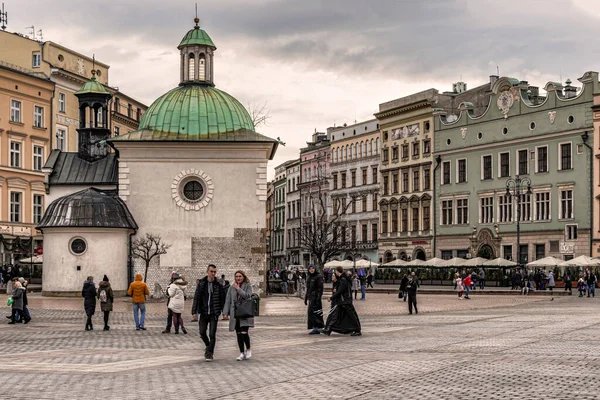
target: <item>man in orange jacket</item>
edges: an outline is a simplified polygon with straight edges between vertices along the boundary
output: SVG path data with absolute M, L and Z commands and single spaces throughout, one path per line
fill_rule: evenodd
M 135 277 L 135 281 L 131 283 L 127 291 L 128 295 L 132 297 L 133 310 L 135 323 L 136 325 L 136 330 L 146 330 L 144 323 L 146 311 L 145 304 L 146 300 L 145 296 L 150 295 L 149 289 L 145 282 L 142 281 L 143 278 L 141 274 L 137 273 Z M 141 312 L 141 319 L 139 316 L 139 312 Z

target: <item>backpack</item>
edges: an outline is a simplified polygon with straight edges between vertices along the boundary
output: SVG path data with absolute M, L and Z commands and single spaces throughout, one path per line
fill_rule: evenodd
M 102 289 L 100 293 L 99 298 L 102 303 L 106 303 L 108 299 L 107 298 L 107 294 L 105 289 Z

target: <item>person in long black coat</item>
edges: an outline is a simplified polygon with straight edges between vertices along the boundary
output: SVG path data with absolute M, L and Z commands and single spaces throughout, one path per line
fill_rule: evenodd
M 361 327 L 359 319 L 355 309 L 352 303 L 351 285 L 351 281 L 345 273 L 342 267 L 336 267 L 335 274 L 338 281 L 336 289 L 329 300 L 333 305 L 327 320 L 327 324 L 321 333 L 329 335 L 333 332 L 345 334 L 349 333 L 353 336 L 361 336 Z
M 310 265 L 308 270 L 307 287 L 304 303 L 308 306 L 307 325 L 310 330 L 309 334 L 320 334 L 320 329 L 324 327 L 324 323 L 322 313 L 322 303 L 321 299 L 323 294 L 323 278 L 317 271 L 314 265 Z
M 94 315 L 96 306 L 96 298 L 97 294 L 95 285 L 93 281 L 93 277 L 90 275 L 84 283 L 82 291 L 82 296 L 84 299 L 84 307 L 87 317 L 85 330 L 88 331 L 93 330 L 92 317 Z
M 401 298 L 405 301 L 407 301 L 407 293 L 406 289 L 408 281 L 408 278 L 406 274 L 405 273 L 401 281 L 399 289 L 400 293 L 399 294 L 399 298 Z

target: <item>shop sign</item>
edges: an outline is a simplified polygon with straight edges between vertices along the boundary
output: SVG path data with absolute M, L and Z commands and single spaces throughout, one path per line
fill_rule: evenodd
M 412 241 L 412 244 L 415 245 L 424 245 L 428 244 L 428 241 L 424 240 L 415 240 L 417 241 Z
M 396 242 L 395 245 L 397 247 L 408 247 L 408 243 L 404 243 Z

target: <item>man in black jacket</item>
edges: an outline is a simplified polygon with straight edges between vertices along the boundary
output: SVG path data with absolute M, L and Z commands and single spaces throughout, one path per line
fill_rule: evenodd
M 318 334 L 321 332 L 318 330 L 324 327 L 324 323 L 322 313 L 322 303 L 321 299 L 323 294 L 323 278 L 317 271 L 314 265 L 309 265 L 308 272 L 307 289 L 304 301 L 305 304 L 308 308 L 307 325 L 310 330 L 309 334 Z
M 226 294 L 223 287 L 216 278 L 216 274 L 217 270 L 215 265 L 209 264 L 207 270 L 207 275 L 199 281 L 195 293 L 192 309 L 192 314 L 199 314 L 199 327 L 200 335 L 206 346 L 205 353 L 205 361 L 212 361 L 213 357 L 216 340 L 216 333 L 218 320 L 224 304 Z M 210 326 L 208 337 L 207 330 Z
M 417 292 L 418 284 L 416 280 L 414 275 L 411 274 L 408 279 L 406 286 L 406 290 L 408 294 L 408 300 L 409 314 L 412 314 L 412 309 L 414 304 L 415 313 L 418 314 L 416 294 Z

